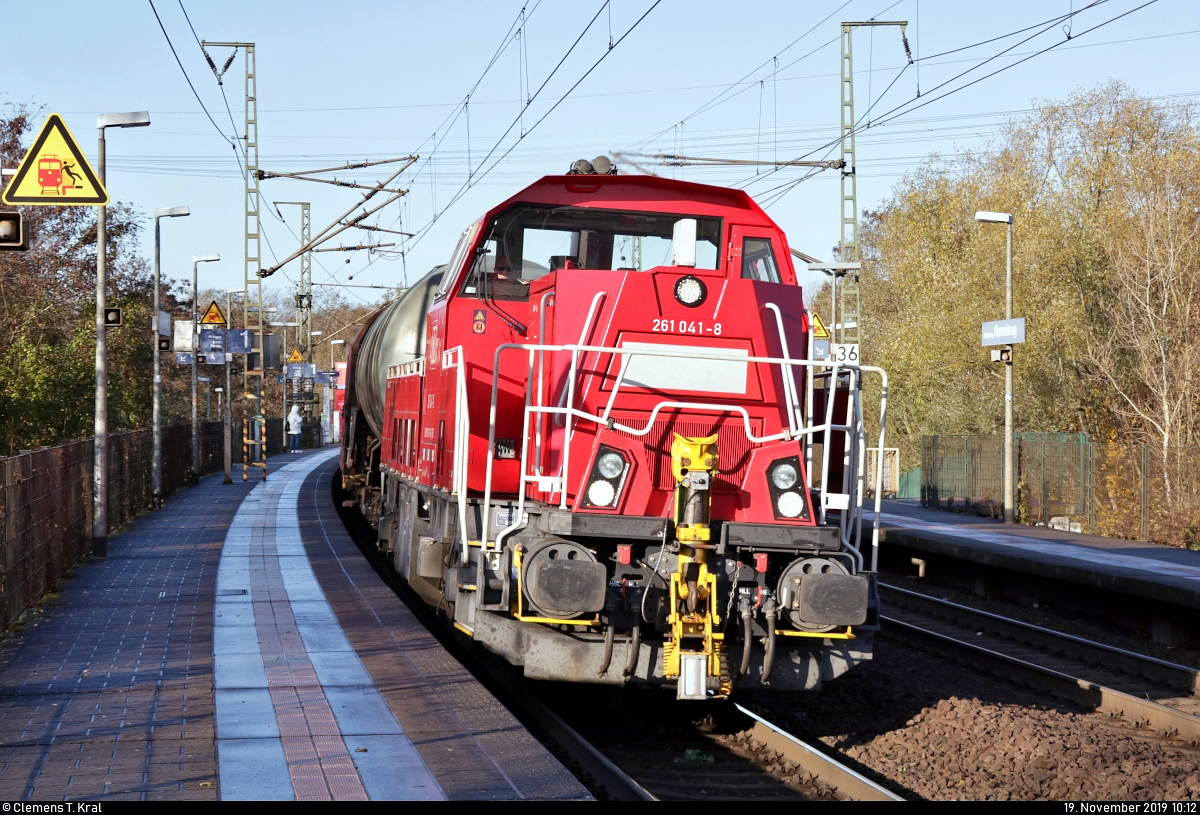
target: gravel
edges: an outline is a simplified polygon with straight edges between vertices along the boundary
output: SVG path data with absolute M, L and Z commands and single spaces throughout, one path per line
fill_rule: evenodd
M 1148 731 L 1047 697 L 896 644 L 877 641 L 875 660 L 824 686 L 821 692 L 791 697 L 760 695 L 752 702 L 764 715 L 809 742 L 819 742 L 837 752 L 840 759 L 909 798 L 935 800 L 1200 800 L 1200 751 L 1176 740 L 1165 740 Z

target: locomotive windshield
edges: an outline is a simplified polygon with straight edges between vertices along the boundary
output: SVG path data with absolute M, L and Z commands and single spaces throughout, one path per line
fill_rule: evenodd
M 618 211 L 590 208 L 517 205 L 502 214 L 491 224 L 481 250 L 463 284 L 462 295 L 479 297 L 483 286 L 491 299 L 527 299 L 529 283 L 557 269 L 577 269 L 640 271 L 671 264 L 673 235 L 676 222 L 688 217 L 696 221 L 696 268 L 716 270 L 721 231 L 721 219 L 668 214 Z

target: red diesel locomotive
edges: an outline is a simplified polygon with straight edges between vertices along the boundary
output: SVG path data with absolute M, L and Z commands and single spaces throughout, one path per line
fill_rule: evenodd
M 648 176 L 602 174 L 582 161 L 567 175 L 545 177 L 491 210 L 464 231 L 450 260 L 370 317 L 351 347 L 343 421 L 342 486 L 378 533 L 378 543 L 410 586 L 464 634 L 537 679 L 674 686 L 683 699 L 726 697 L 736 688 L 813 689 L 870 656 L 878 617 L 873 556 L 862 556 L 863 439 L 860 376 L 871 368 L 810 361 L 809 323 L 784 234 L 744 192 Z

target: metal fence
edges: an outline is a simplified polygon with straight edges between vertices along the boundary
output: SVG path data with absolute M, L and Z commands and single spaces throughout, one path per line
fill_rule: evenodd
M 52 591 L 67 569 L 89 551 L 91 541 L 93 440 L 87 439 L 0 459 L 0 543 L 4 547 L 0 565 L 0 627 L 7 627 L 48 591 Z M 151 477 L 152 438 L 149 429 L 112 434 L 109 438 L 107 515 L 110 532 L 129 522 L 151 504 L 153 496 Z M 163 486 L 165 495 L 189 482 L 191 467 L 191 425 L 175 425 L 163 430 Z M 222 468 L 222 422 L 209 422 L 201 424 L 201 472 L 208 473 Z M 234 427 L 234 461 L 240 461 L 240 427 Z
M 1178 546 L 1200 547 L 1200 448 L 1163 448 L 1150 445 L 1093 444 L 1085 434 L 1023 434 L 1016 434 L 1014 447 L 1017 519 L 1024 523 L 1045 525 L 1116 538 L 1146 540 Z M 922 505 L 1000 517 L 1003 499 L 1003 439 L 998 437 L 924 436 L 921 441 Z

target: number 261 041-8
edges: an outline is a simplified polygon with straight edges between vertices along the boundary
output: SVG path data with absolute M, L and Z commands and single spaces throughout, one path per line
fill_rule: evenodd
M 722 332 L 722 327 L 721 323 L 706 324 L 702 321 L 677 320 L 676 319 L 653 319 L 653 332 L 701 335 L 707 334 L 715 336 L 720 336 Z

